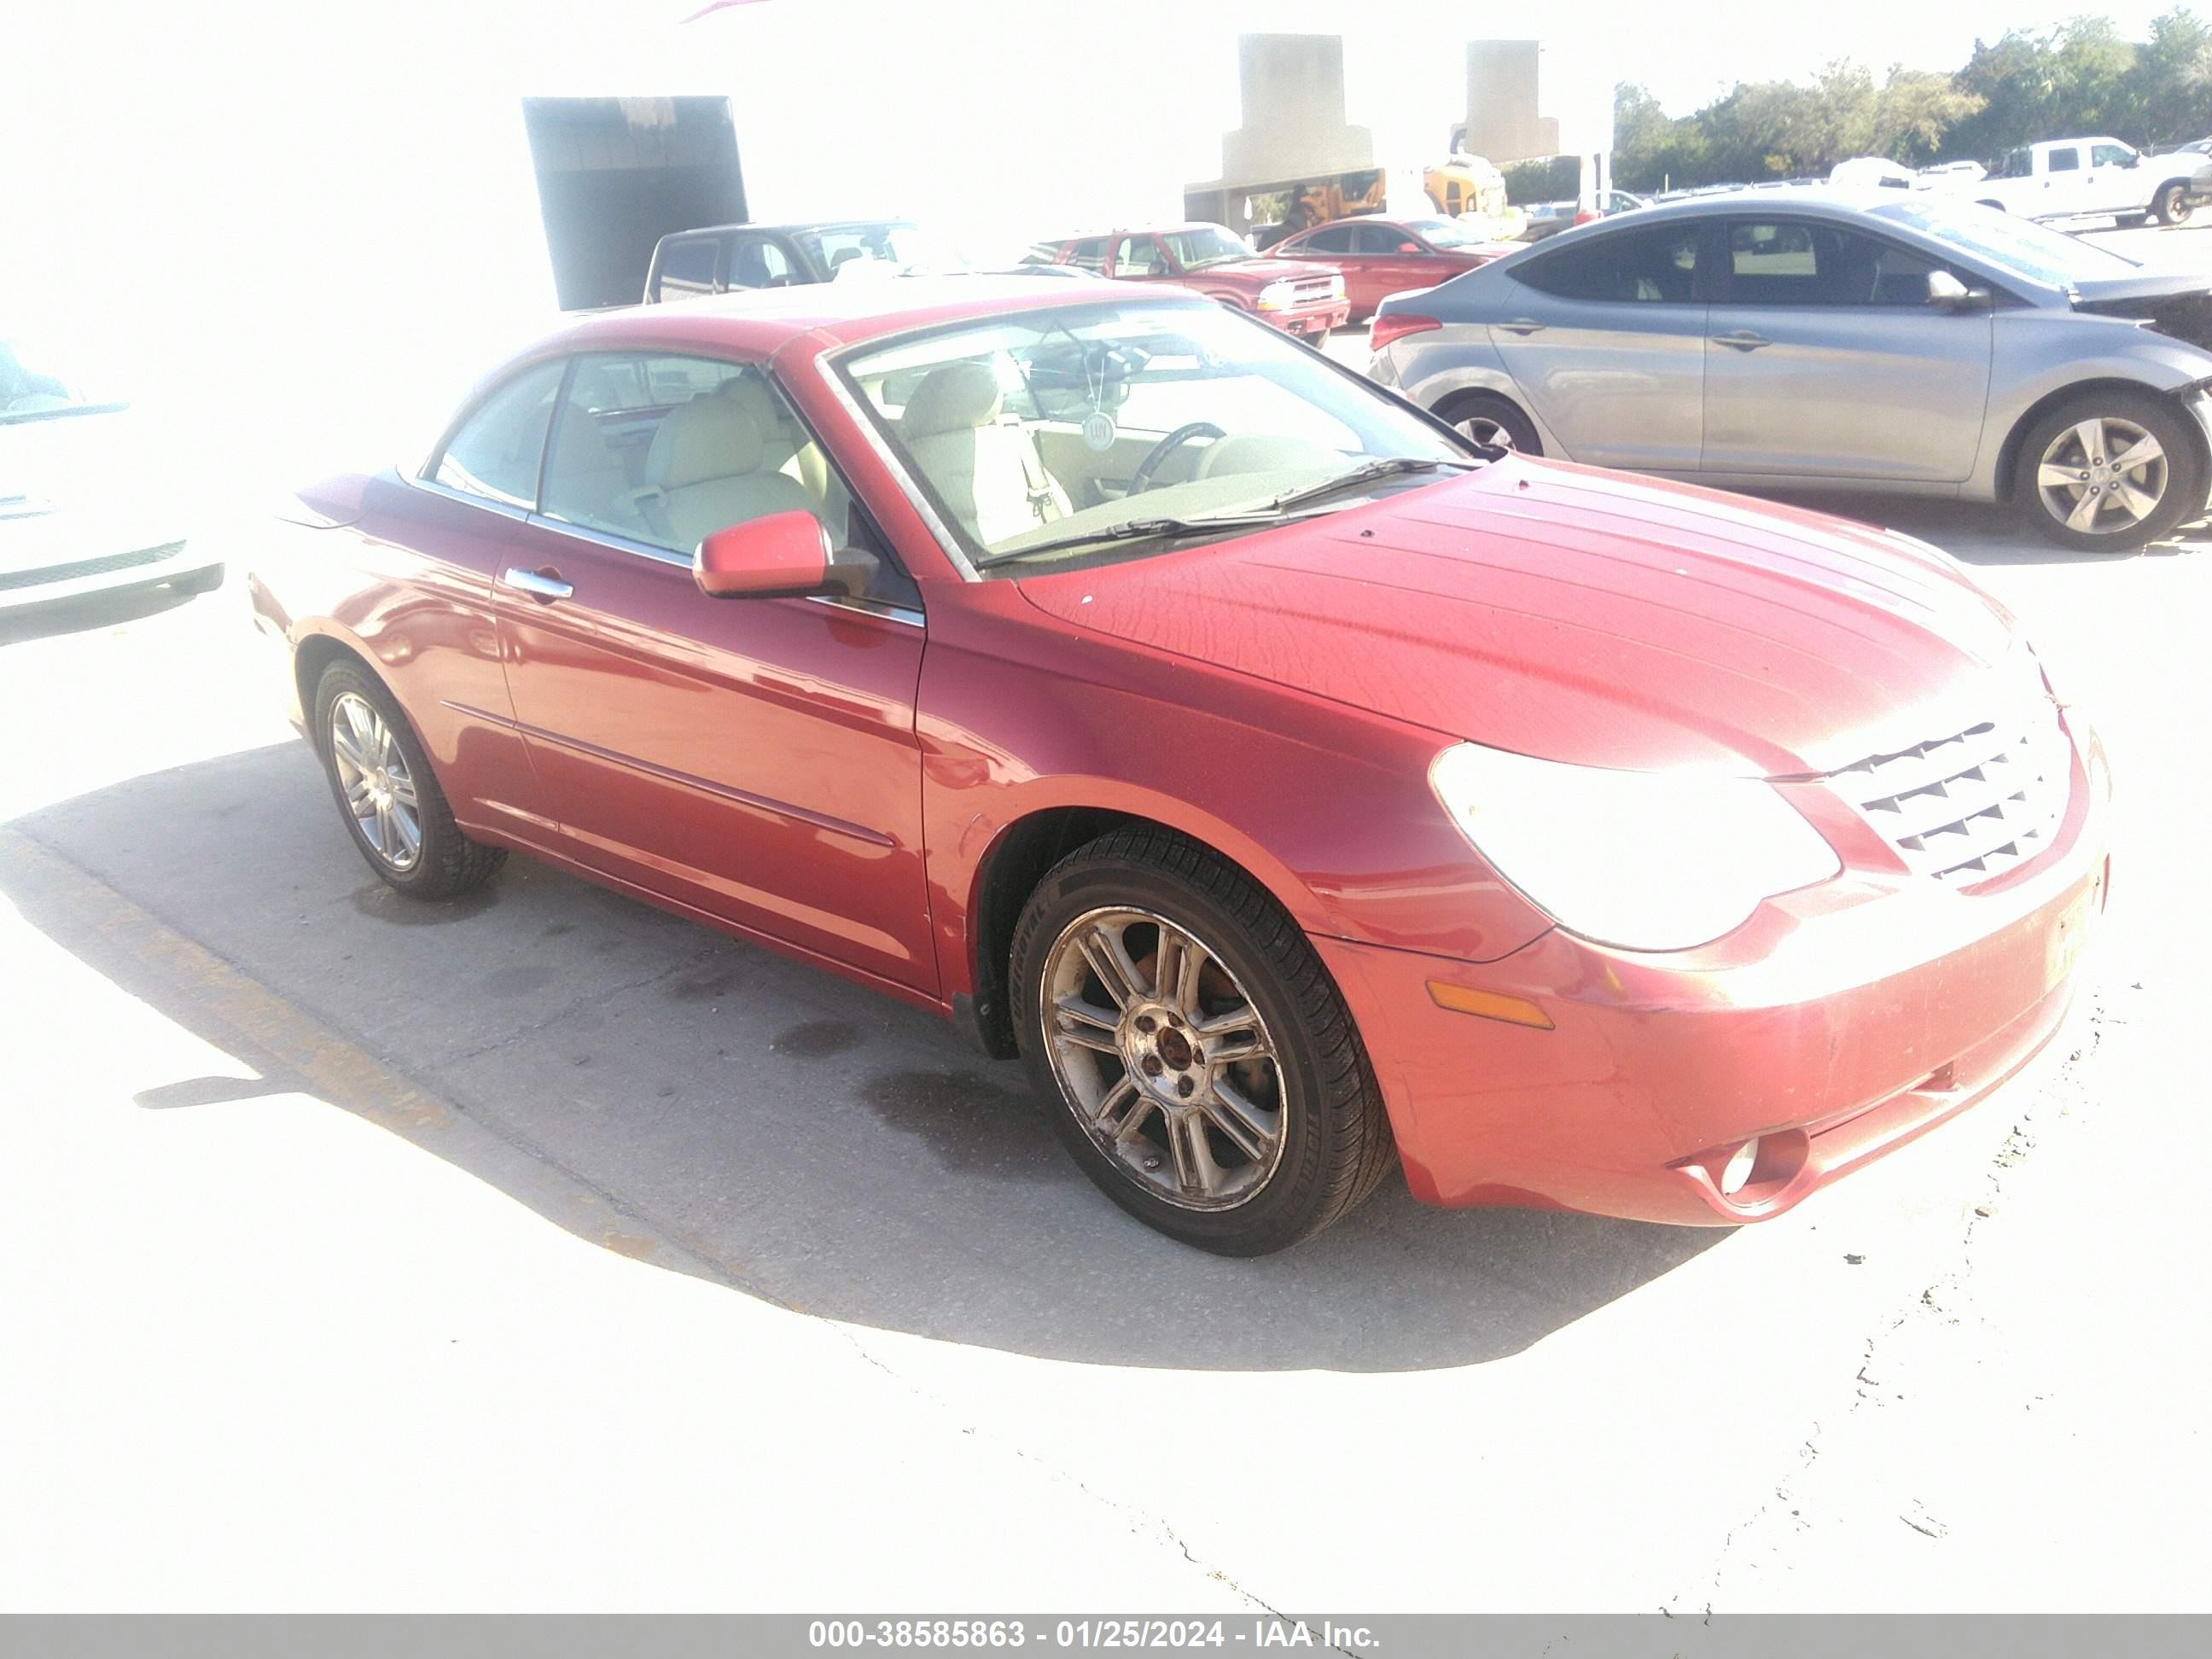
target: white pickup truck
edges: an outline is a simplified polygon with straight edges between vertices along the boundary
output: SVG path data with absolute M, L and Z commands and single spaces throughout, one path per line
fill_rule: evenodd
M 2185 223 L 2196 208 L 2212 202 L 2212 158 L 2192 151 L 2148 155 L 2112 137 L 2094 137 L 2042 142 L 2007 151 L 1984 178 L 1956 185 L 1976 200 L 2025 217 L 2044 220 L 2112 216 L 2124 223 L 2141 221 L 2172 226 Z M 1936 187 L 1954 187 L 1946 179 Z

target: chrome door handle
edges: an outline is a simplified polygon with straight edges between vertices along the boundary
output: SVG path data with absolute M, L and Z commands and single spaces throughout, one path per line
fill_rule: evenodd
M 1518 335 L 1527 336 L 1543 330 L 1547 325 L 1538 320 L 1522 318 L 1503 322 L 1498 325 Z
M 1744 352 L 1753 351 L 1771 343 L 1768 338 L 1749 331 L 1740 331 L 1713 337 L 1715 343 Z
M 503 571 L 501 580 L 504 585 L 545 603 L 573 597 L 573 586 L 555 574 L 519 568 L 508 568 Z

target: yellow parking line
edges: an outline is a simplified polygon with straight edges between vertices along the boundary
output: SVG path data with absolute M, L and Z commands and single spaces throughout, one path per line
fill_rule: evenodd
M 182 935 L 70 860 L 18 830 L 0 826 L 0 884 L 30 924 L 119 985 L 218 1045 L 273 1064 L 312 1092 L 410 1139 L 449 1127 L 453 1112 L 367 1052 L 336 1034 L 311 1015 L 209 950 Z M 133 985 L 132 967 L 143 968 L 156 984 Z

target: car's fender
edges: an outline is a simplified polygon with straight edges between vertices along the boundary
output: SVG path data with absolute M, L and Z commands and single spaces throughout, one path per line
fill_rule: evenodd
M 933 608 L 917 711 L 931 913 L 945 994 L 972 993 L 975 918 L 992 854 L 1009 831 L 1036 814 L 1066 811 L 1146 819 L 1193 837 L 1243 867 L 1307 932 L 1475 960 L 1498 959 L 1546 930 L 1550 921 L 1504 884 L 1444 814 L 1428 785 L 1428 768 L 1449 736 L 1062 621 L 1024 599 L 1015 580 L 971 584 Z
M 1545 455 L 1571 460 L 1576 459 L 1523 393 L 1486 332 L 1478 336 L 1476 325 L 1460 325 L 1449 331 L 1437 331 L 1435 337 L 1409 335 L 1379 355 L 1370 375 L 1434 414 L 1452 398 L 1467 392 L 1486 392 L 1510 399 L 1535 428 Z
M 2037 409 L 2075 387 L 2118 383 L 2178 398 L 2212 377 L 2212 354 L 2125 319 L 2100 317 L 2070 310 L 2026 307 L 1997 311 L 1984 441 L 1973 474 L 1961 490 L 1970 499 L 1993 501 L 2006 495 L 2011 458 L 2009 441 Z

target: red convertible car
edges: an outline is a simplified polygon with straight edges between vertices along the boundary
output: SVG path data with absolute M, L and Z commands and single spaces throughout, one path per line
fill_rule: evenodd
M 1254 320 L 1188 295 L 987 277 L 817 286 L 588 318 L 497 368 L 414 461 L 307 488 L 255 556 L 250 588 L 353 844 L 392 888 L 434 901 L 488 879 L 511 848 L 944 1013 L 989 1054 L 1021 1057 L 1072 1155 L 1127 1211 L 1185 1242 L 1232 1255 L 1280 1249 L 1342 1216 L 1399 1163 L 1418 1197 L 1711 1224 L 1758 1220 L 1963 1109 L 2013 1073 L 2053 1031 L 2107 884 L 2106 764 L 2003 611 L 1947 556 L 1905 537 L 1701 490 L 1485 450 Z

